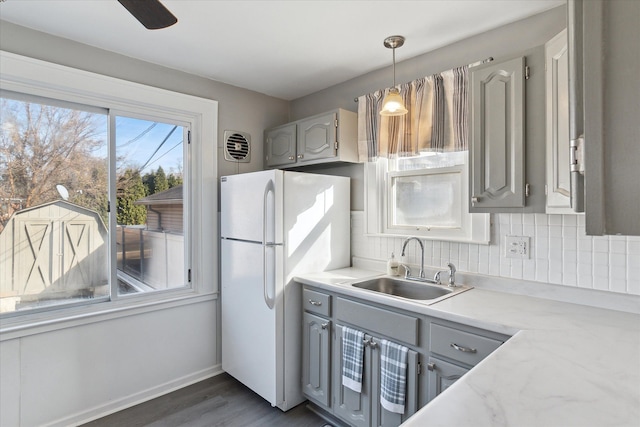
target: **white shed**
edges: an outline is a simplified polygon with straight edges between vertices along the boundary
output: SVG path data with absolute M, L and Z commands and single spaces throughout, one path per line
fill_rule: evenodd
M 0 299 L 5 303 L 24 303 L 60 299 L 93 297 L 97 288 L 107 284 L 107 230 L 98 212 L 64 201 L 60 200 L 14 212 L 0 236 Z

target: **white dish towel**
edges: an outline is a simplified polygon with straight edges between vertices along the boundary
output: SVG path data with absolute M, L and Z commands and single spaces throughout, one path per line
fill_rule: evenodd
M 381 340 L 380 346 L 381 356 L 381 405 L 388 411 L 401 414 L 405 412 L 406 377 L 408 348 L 398 344 L 385 340 Z
M 342 329 L 342 384 L 357 393 L 361 393 L 362 387 L 362 377 L 364 346 L 364 332 L 343 326 Z

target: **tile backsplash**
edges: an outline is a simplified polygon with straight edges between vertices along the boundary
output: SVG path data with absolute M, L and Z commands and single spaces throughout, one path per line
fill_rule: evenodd
M 585 236 L 584 215 L 510 214 L 491 214 L 491 243 L 487 245 L 427 240 L 423 239 L 425 246 L 425 266 L 446 268 L 447 263 L 451 262 L 462 272 L 548 283 L 573 287 L 606 291 L 627 294 L 640 295 L 640 236 Z M 393 251 L 399 260 L 404 237 L 365 236 L 364 215 L 362 211 L 352 211 L 351 256 L 369 259 L 386 261 Z M 506 258 L 505 239 L 508 235 L 530 237 L 530 250 L 529 259 Z M 405 262 L 419 265 L 420 250 L 416 242 L 410 242 L 407 248 Z

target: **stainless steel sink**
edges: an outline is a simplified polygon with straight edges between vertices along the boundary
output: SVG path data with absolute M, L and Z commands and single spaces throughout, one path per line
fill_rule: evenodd
M 435 302 L 435 300 L 440 300 L 468 289 L 470 288 L 465 286 L 460 286 L 453 288 L 449 288 L 443 285 L 434 285 L 421 282 L 417 282 L 387 277 L 379 277 L 359 282 L 353 283 L 352 286 L 363 289 L 409 299 L 416 300 Z

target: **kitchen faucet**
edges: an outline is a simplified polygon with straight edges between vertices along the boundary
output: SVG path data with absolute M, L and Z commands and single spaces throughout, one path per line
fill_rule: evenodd
M 419 238 L 415 237 L 410 237 L 404 240 L 402 248 L 401 256 L 404 257 L 405 255 L 405 250 L 407 245 L 409 241 L 413 240 L 417 241 L 420 247 L 421 251 L 421 266 L 420 271 L 418 277 L 413 277 L 412 278 L 410 268 L 407 267 L 409 266 L 403 265 L 405 269 L 405 279 L 412 279 L 417 280 L 424 279 L 424 246 L 422 242 Z
M 403 243 L 401 255 L 404 258 L 407 244 L 412 240 L 416 240 L 420 246 L 421 252 L 421 264 L 419 274 L 418 276 L 411 276 L 411 269 L 403 263 L 402 266 L 405 270 L 405 279 L 427 282 L 437 284 L 441 284 L 440 275 L 443 271 L 436 272 L 433 279 L 426 279 L 424 271 L 424 244 L 418 237 L 408 237 Z M 454 264 L 448 263 L 449 282 L 448 287 L 455 287 L 455 275 L 456 269 Z

